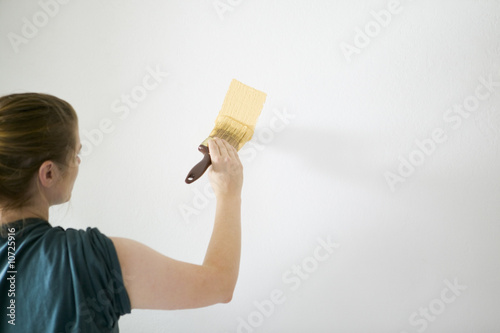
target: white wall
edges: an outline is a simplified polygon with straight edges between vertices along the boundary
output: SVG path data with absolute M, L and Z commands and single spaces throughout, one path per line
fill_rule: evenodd
M 253 140 L 240 152 L 245 169 L 243 200 L 243 241 L 241 273 L 232 303 L 188 311 L 134 311 L 120 320 L 121 332 L 237 332 L 242 319 L 250 326 L 239 332 L 491 332 L 500 330 L 500 284 L 500 175 L 500 2 L 493 0 L 347 1 L 235 0 L 205 1 L 103 0 L 75 1 L 55 6 L 53 0 L 43 0 L 51 16 L 44 13 L 39 1 L 1 0 L 0 5 L 0 94 L 30 91 L 51 93 L 69 101 L 79 113 L 82 140 L 89 141 L 88 135 L 103 125 L 108 131 L 98 143 L 88 143 L 71 204 L 51 210 L 52 224 L 77 228 L 95 226 L 107 235 L 134 238 L 169 256 L 194 263 L 202 262 L 212 229 L 215 200 L 199 193 L 209 193 L 207 176 L 189 186 L 183 183 L 188 171 L 202 156 L 196 148 L 210 132 L 232 77 L 267 93 L 268 97 Z M 134 93 L 140 98 L 143 81 L 156 86 L 128 113 L 121 95 Z M 213 3 L 235 4 L 219 17 Z M 329 252 L 316 249 L 329 239 L 338 245 Z M 381 14 L 382 27 L 373 14 L 389 8 L 393 11 L 390 18 Z M 414 168 L 403 167 L 403 159 L 422 164 Z M 158 84 L 149 78 L 148 71 L 159 71 Z M 272 312 L 268 302 L 281 295 Z M 363 37 L 357 29 L 366 29 L 373 37 Z M 417 145 L 417 139 L 424 143 L 425 155 Z M 481 81 L 493 81 L 489 91 Z M 394 188 L 385 178 L 390 171 Z M 182 215 L 183 208 L 197 214 Z M 39 25 L 36 31 L 26 21 Z M 265 304 L 262 311 L 254 303 Z M 433 136 L 440 142 L 428 143 Z

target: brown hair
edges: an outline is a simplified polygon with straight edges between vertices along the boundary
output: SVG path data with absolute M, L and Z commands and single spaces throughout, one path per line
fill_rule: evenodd
M 76 145 L 77 139 L 75 135 L 78 124 L 77 114 L 69 103 L 54 96 L 36 93 L 21 93 L 0 97 L 0 209 L 5 210 L 15 210 L 23 208 L 31 200 L 30 188 L 36 175 L 43 162 L 50 160 L 57 164 L 62 170 L 63 174 L 67 169 L 71 156 L 76 153 Z

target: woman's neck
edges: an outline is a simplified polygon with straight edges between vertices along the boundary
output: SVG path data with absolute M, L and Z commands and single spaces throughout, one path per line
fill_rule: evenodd
M 39 218 L 43 219 L 47 221 L 49 216 L 48 208 L 34 207 L 27 207 L 20 210 L 4 211 L 0 209 L 0 225 L 24 219 L 25 218 Z

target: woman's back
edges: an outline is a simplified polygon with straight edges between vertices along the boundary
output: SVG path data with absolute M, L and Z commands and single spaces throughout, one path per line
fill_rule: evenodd
M 94 228 L 89 228 L 85 231 L 51 226 L 46 220 L 31 218 L 25 220 L 25 226 L 21 230 L 22 220 L 2 226 L 4 237 L 0 238 L 0 307 L 4 309 L 0 323 L 0 332 L 32 332 L 35 326 L 39 332 L 80 332 L 118 332 L 118 317 L 131 312 L 131 306 L 123 281 L 120 267 L 115 249 L 110 239 Z

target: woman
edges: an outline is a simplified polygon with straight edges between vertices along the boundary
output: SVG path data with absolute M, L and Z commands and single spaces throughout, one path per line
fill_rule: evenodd
M 94 227 L 81 230 L 52 227 L 49 222 L 49 207 L 67 202 L 70 198 L 80 164 L 79 151 L 82 147 L 79 138 L 77 115 L 70 104 L 56 97 L 44 94 L 26 93 L 0 97 L 0 284 L 1 332 L 118 332 L 118 318 L 134 309 L 162 309 L 166 310 L 197 308 L 230 301 L 238 278 L 241 242 L 241 194 L 243 179 L 243 169 L 236 150 L 225 141 L 217 138 L 208 142 L 212 163 L 209 178 L 217 199 L 214 229 L 203 264 L 197 265 L 174 260 L 134 240 L 107 236 Z

